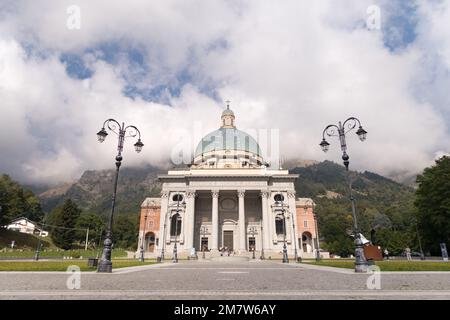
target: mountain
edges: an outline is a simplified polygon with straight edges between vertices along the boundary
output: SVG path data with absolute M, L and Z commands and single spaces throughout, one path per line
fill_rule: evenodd
M 41 200 L 43 210 L 49 212 L 58 205 L 61 205 L 66 198 L 72 198 L 82 210 L 95 213 L 104 216 L 108 214 L 111 207 L 111 199 L 115 170 L 88 170 L 83 173 L 79 180 L 74 183 L 62 185 L 42 192 L 38 195 Z M 140 205 L 145 198 L 149 196 L 158 196 L 162 187 L 156 179 L 158 174 L 162 173 L 163 170 L 150 166 L 131 168 L 126 166 L 120 170 L 117 190 L 116 209 L 116 214 L 132 214 L 136 215 L 139 211 Z
M 417 251 L 418 243 L 418 233 L 415 222 L 416 210 L 414 206 L 415 191 L 413 188 L 372 172 L 347 172 L 343 166 L 329 161 L 320 162 L 310 161 L 292 161 L 283 163 L 283 168 L 300 176 L 295 185 L 297 197 L 311 197 L 316 204 L 315 212 L 317 216 L 322 247 L 341 256 L 347 256 L 353 252 L 353 244 L 350 236 L 353 222 L 351 206 L 348 195 L 347 175 L 350 176 L 356 201 L 357 218 L 360 231 L 368 238 L 374 237 L 373 231 L 375 229 L 376 243 L 389 249 L 392 254 L 399 254 L 407 247 Z M 63 203 L 66 198 L 71 198 L 86 213 L 93 213 L 103 217 L 108 216 L 111 206 L 111 199 L 115 170 L 88 170 L 76 181 L 48 189 L 43 186 L 35 186 L 34 191 L 39 191 L 38 197 L 45 212 L 49 212 Z M 166 173 L 167 169 L 158 168 L 147 165 L 142 167 L 123 167 L 120 172 L 117 192 L 116 213 L 120 218 L 137 218 L 142 201 L 147 197 L 160 195 L 161 186 L 157 178 L 158 174 Z M 11 188 L 21 193 L 19 188 Z
M 84 172 L 79 180 L 74 183 L 62 185 L 45 191 L 39 194 L 44 211 L 49 212 L 56 206 L 62 204 L 64 199 L 70 197 L 84 210 L 106 215 L 110 211 L 112 188 L 115 170 L 103 170 L 99 171 L 89 170 Z M 348 203 L 346 179 L 346 172 L 344 167 L 329 161 L 320 162 L 312 161 L 292 161 L 289 165 L 296 165 L 288 169 L 292 173 L 301 175 L 295 185 L 298 197 L 312 197 L 318 202 L 325 202 L 330 201 L 344 204 Z M 132 168 L 126 167 L 120 170 L 117 194 L 117 214 L 137 214 L 141 203 L 147 196 L 159 196 L 161 186 L 157 179 L 157 175 L 166 172 L 165 170 L 150 166 Z M 411 201 L 413 194 L 413 189 L 377 174 L 366 171 L 362 173 L 352 172 L 355 197 L 370 207 L 382 212 L 395 205 Z
M 350 171 L 349 175 L 352 182 L 353 192 L 356 204 L 357 220 L 360 231 L 369 239 L 373 231 L 375 243 L 387 248 L 393 254 L 399 254 L 407 247 L 417 249 L 418 243 L 415 225 L 414 189 L 372 172 L 365 171 L 361 173 Z M 326 241 L 323 246 L 330 251 L 346 257 L 353 252 L 353 241 L 346 235 L 352 232 L 353 217 L 348 194 L 347 172 L 344 167 L 329 161 L 325 161 L 320 163 L 305 167 L 292 168 L 289 172 L 299 174 L 299 178 L 296 183 L 296 189 L 298 197 L 312 197 L 316 204 L 316 213 L 322 241 Z

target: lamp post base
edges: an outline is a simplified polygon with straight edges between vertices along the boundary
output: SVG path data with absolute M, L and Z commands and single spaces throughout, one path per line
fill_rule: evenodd
M 101 260 L 98 265 L 97 273 L 112 273 L 112 262 L 107 260 Z
M 285 263 L 289 263 L 288 255 L 287 252 L 286 248 L 284 248 L 283 253 L 283 257 L 282 262 Z
M 355 272 L 358 273 L 367 273 L 368 269 L 368 265 L 366 264 L 356 264 L 355 262 Z
M 359 235 L 358 235 L 355 240 L 355 272 L 358 273 L 367 273 L 368 269 L 368 265 L 369 266 L 364 254 L 364 248 L 363 244 Z

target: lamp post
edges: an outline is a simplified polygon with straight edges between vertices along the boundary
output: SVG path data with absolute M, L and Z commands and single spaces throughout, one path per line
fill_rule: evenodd
M 205 238 L 207 232 L 207 228 L 206 226 L 202 226 L 201 228 L 202 240 L 204 239 L 202 238 Z M 202 250 L 202 259 L 205 259 L 205 247 L 202 242 L 204 241 L 202 241 L 201 240 Z
M 35 253 L 34 260 L 37 261 L 38 261 L 40 257 L 40 253 L 42 245 L 41 241 L 42 233 L 45 224 L 46 218 L 45 214 L 44 217 L 42 221 L 40 230 L 39 234 L 38 243 Z
M 360 231 L 358 227 L 356 213 L 356 207 L 352 189 L 352 185 L 349 174 L 349 157 L 347 153 L 346 134 L 347 133 L 355 128 L 358 123 L 359 127 L 356 133 L 361 141 L 365 141 L 367 133 L 362 127 L 358 118 L 350 117 L 342 123 L 340 122 L 336 125 L 328 125 L 323 132 L 323 138 L 320 144 L 319 144 L 324 152 L 328 151 L 330 145 L 325 138 L 325 134 L 330 137 L 333 136 L 338 137 L 340 142 L 341 150 L 343 152 L 342 159 L 346 169 L 347 176 L 348 190 L 352 208 L 353 224 L 353 232 L 355 239 L 354 241 L 355 245 L 355 272 L 367 272 L 368 263 L 365 257 Z
M 283 194 L 279 194 L 275 196 L 275 207 L 279 208 L 281 211 L 281 215 L 283 219 L 283 257 L 282 262 L 285 263 L 289 263 L 286 242 L 286 223 L 285 206 L 283 202 L 284 198 Z
M 177 250 L 177 244 L 178 226 L 178 221 L 181 220 L 180 217 L 179 213 L 180 209 L 179 210 L 180 201 L 182 198 L 183 197 L 179 194 L 176 195 L 177 207 L 176 211 L 175 230 L 175 242 L 173 250 L 173 257 L 172 262 L 174 263 L 178 263 Z
M 297 245 L 297 240 L 295 236 L 295 221 L 293 216 L 292 218 L 293 233 L 294 237 L 293 241 L 294 243 L 294 256 L 295 262 L 298 262 L 298 255 L 297 248 L 296 243 Z
M 254 226 L 249 229 L 249 233 L 253 236 L 252 237 L 254 240 L 255 241 L 252 252 L 252 259 L 255 259 L 255 255 L 256 243 L 255 235 L 256 231 L 256 226 L 255 228 Z
M 145 260 L 145 252 L 144 248 L 145 238 L 145 232 L 147 221 L 147 217 L 148 211 L 147 209 L 144 218 L 144 223 L 143 234 L 140 249 L 140 256 L 139 260 L 140 262 L 144 262 Z
M 142 148 L 144 145 L 141 141 L 141 135 L 139 130 L 134 126 L 130 125 L 125 127 L 123 122 L 121 126 L 115 119 L 107 119 L 104 123 L 101 129 L 97 134 L 98 141 L 101 143 L 105 140 L 108 134 L 105 129 L 105 127 L 118 136 L 118 144 L 117 148 L 118 152 L 115 158 L 116 162 L 116 171 L 113 190 L 111 211 L 108 222 L 104 244 L 101 261 L 99 262 L 97 272 L 102 273 L 111 273 L 112 271 L 111 253 L 112 249 L 112 229 L 115 204 L 119 171 L 121 165 L 123 146 L 126 137 L 136 137 L 138 134 L 138 139 L 134 146 L 137 153 L 141 152 Z M 128 136 L 125 135 L 129 132 Z
M 42 246 L 41 242 L 42 230 L 40 230 L 39 234 L 38 243 L 35 253 L 34 260 L 37 261 L 39 260 L 41 247 Z
M 263 236 L 264 232 L 263 227 L 263 223 L 261 219 L 260 223 L 261 229 L 261 254 L 260 259 L 263 260 L 265 259 L 264 252 L 264 241 Z
M 418 229 L 418 220 L 416 217 L 414 220 L 416 232 L 417 237 L 419 245 L 420 254 L 420 258 L 421 260 L 425 260 L 425 257 L 422 246 L 421 241 L 420 235 Z

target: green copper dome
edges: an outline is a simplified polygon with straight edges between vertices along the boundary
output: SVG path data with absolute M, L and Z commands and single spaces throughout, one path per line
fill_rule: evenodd
M 227 150 L 247 151 L 248 152 L 253 153 L 262 157 L 260 148 L 258 144 L 255 139 L 246 133 L 242 131 L 235 128 L 225 128 L 223 127 L 219 129 L 210 133 L 203 138 L 198 145 L 195 152 L 195 157 L 199 156 L 208 152 L 214 151 Z

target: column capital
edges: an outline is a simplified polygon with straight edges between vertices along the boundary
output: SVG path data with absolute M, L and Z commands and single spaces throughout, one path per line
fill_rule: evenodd
M 295 200 L 296 195 L 295 191 L 288 191 L 287 194 L 288 198 L 294 198 Z
M 212 197 L 214 198 L 218 198 L 219 196 L 219 190 L 211 190 Z
M 241 189 L 237 191 L 238 195 L 239 198 L 243 198 L 245 195 L 245 190 L 243 189 Z
M 190 190 L 186 191 L 186 197 L 189 198 L 195 198 L 196 194 L 196 191 L 194 190 Z
M 267 191 L 261 191 L 260 194 L 261 197 L 264 198 L 268 198 L 269 196 L 269 192 Z
M 169 192 L 167 191 L 162 191 L 161 193 L 161 197 L 164 198 L 168 198 L 169 194 Z

